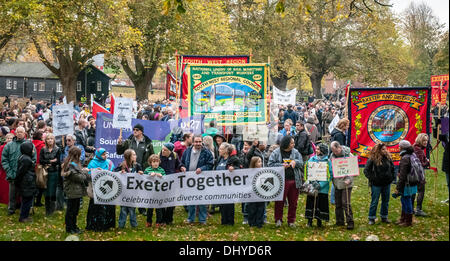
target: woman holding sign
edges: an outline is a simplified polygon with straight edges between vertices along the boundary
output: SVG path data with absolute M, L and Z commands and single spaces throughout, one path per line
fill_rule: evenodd
M 336 226 L 344 226 L 346 218 L 347 224 L 347 229 L 351 231 L 354 227 L 354 223 L 352 210 L 351 203 L 351 194 L 353 183 L 353 176 L 338 177 L 340 178 L 335 177 L 335 173 L 332 171 L 329 172 L 332 174 L 332 181 L 335 187 L 335 202 L 336 206 L 335 210 L 336 220 Z M 341 146 L 339 142 L 333 141 L 330 146 L 332 151 L 330 158 L 330 160 L 337 158 L 341 158 L 353 156 L 351 155 L 350 148 L 345 146 Z M 344 218 L 344 212 L 345 213 L 345 220 Z
M 307 180 L 315 180 L 319 183 L 319 187 L 317 196 L 308 195 L 306 200 L 306 204 L 305 217 L 308 221 L 307 226 L 312 227 L 313 218 L 317 218 L 317 226 L 320 227 L 322 226 L 322 221 L 329 221 L 329 211 L 328 196 L 330 179 L 329 170 L 332 168 L 328 160 L 328 146 L 322 143 L 320 143 L 316 148 L 316 155 L 309 159 L 308 164 L 308 171 Z M 325 177 L 312 177 L 311 173 L 309 172 L 310 168 L 309 169 L 311 163 L 323 163 L 326 165 L 324 169 Z

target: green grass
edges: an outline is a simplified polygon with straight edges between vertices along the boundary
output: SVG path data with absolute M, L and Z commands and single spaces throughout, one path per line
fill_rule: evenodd
M 208 219 L 206 226 L 196 225 L 187 225 L 182 222 L 188 217 L 183 207 L 176 207 L 174 217 L 174 225 L 162 228 L 145 228 L 145 216 L 138 215 L 138 228 L 131 229 L 128 222 L 125 229 L 113 229 L 107 232 L 85 232 L 80 235 L 80 240 L 90 241 L 94 240 L 123 241 L 248 241 L 347 241 L 354 237 L 364 240 L 368 235 L 375 234 L 383 241 L 449 241 L 449 205 L 440 203 L 440 201 L 448 198 L 445 175 L 440 170 L 436 178 L 431 170 L 427 170 L 427 178 L 426 193 L 423 208 L 430 216 L 414 218 L 414 227 L 403 228 L 392 224 L 382 224 L 378 219 L 376 225 L 368 226 L 367 221 L 370 198 L 367 180 L 363 175 L 361 170 L 361 175 L 355 178 L 355 184 L 352 195 L 352 205 L 356 228 L 352 231 L 348 231 L 344 228 L 333 226 L 335 222 L 334 206 L 330 205 L 330 221 L 322 228 L 307 228 L 304 215 L 306 200 L 305 195 L 300 195 L 298 204 L 296 228 L 288 228 L 285 222 L 281 228 L 274 227 L 274 203 L 270 203 L 267 210 L 270 224 L 266 224 L 262 229 L 252 228 L 242 224 L 241 204 L 236 204 L 235 226 L 220 226 L 220 214 L 216 213 Z M 32 223 L 24 224 L 18 222 L 18 210 L 14 216 L 6 216 L 7 209 L 6 205 L 0 205 L 0 241 L 58 241 L 63 240 L 69 235 L 65 233 L 64 224 L 64 212 L 56 212 L 52 217 L 45 217 L 45 207 L 36 208 Z M 401 211 L 401 206 L 399 198 L 395 199 L 391 197 L 389 207 L 389 217 L 393 222 L 399 218 Z M 85 229 L 88 198 L 84 198 L 84 203 L 78 217 L 78 227 Z M 440 146 L 439 160 L 442 160 L 442 146 Z M 284 208 L 284 223 L 287 215 L 287 208 Z M 116 207 L 116 218 L 119 214 L 119 207 Z M 395 184 L 391 188 L 392 193 L 395 188 Z M 441 169 L 440 161 L 437 168 Z M 379 204 L 377 212 L 379 217 Z

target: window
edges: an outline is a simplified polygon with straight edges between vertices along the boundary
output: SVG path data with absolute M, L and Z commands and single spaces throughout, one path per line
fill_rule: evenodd
M 97 81 L 97 91 L 100 92 L 102 91 L 102 82 L 101 81 Z
M 6 80 L 6 89 L 12 89 L 12 80 Z
M 37 87 L 38 83 L 36 82 L 34 82 L 33 87 L 33 91 L 37 92 L 35 91 L 37 91 Z
M 79 92 L 83 91 L 82 90 L 81 85 L 81 81 L 77 81 L 77 89 L 75 89 Z
M 62 84 L 59 82 L 57 82 L 56 87 L 56 92 L 62 92 Z
M 16 90 L 17 90 L 17 81 L 14 81 L 13 84 L 13 89 Z
M 40 82 L 39 85 L 39 91 L 45 91 L 45 82 Z

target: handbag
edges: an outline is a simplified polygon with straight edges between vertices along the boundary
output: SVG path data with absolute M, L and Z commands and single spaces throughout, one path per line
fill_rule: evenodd
M 36 184 L 38 188 L 45 189 L 47 188 L 47 184 L 48 174 L 47 168 L 40 164 L 37 164 L 35 168 L 36 178 Z
M 299 192 L 303 194 L 308 194 L 306 195 L 311 196 L 315 197 L 318 196 L 320 185 L 317 181 L 310 181 L 308 180 L 300 187 Z

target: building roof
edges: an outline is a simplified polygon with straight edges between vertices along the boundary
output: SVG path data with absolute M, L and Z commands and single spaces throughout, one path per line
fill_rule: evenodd
M 20 77 L 37 78 L 49 78 L 58 79 L 58 76 L 49 70 L 43 63 L 33 62 L 25 62 L 23 63 L 0 63 L 0 76 Z
M 59 79 L 59 77 L 49 70 L 43 63 L 37 62 L 24 62 L 22 63 L 0 63 L 0 76 L 18 77 L 39 78 L 44 78 Z M 100 72 L 106 76 L 106 77 L 111 78 L 93 65 L 86 66 L 91 68 Z

